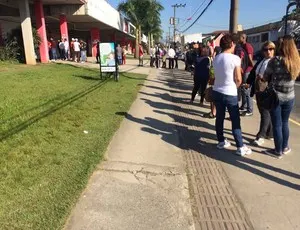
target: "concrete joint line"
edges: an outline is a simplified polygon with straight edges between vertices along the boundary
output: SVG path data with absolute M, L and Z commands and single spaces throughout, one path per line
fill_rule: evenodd
M 144 170 L 144 168 L 142 168 L 139 170 L 124 170 L 120 169 L 104 168 L 99 168 L 99 170 L 109 172 L 114 172 L 129 173 L 135 175 L 139 174 L 143 174 L 147 176 L 170 176 L 170 177 L 174 176 L 178 176 L 183 175 L 180 173 L 174 173 L 171 171 L 169 171 L 158 173 Z

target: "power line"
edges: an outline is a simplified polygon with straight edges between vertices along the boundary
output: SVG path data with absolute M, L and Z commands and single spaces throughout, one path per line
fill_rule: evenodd
M 184 33 L 192 27 L 200 18 L 206 11 L 210 6 L 213 2 L 215 0 L 210 0 L 210 1 L 203 11 L 201 13 L 189 27 L 182 31 L 180 32 Z
M 207 0 L 204 0 L 199 6 L 196 10 L 189 18 L 191 18 L 195 16 L 197 14 L 195 13 L 199 13 L 198 12 Z M 188 20 L 185 20 L 184 24 L 180 26 L 180 28 L 184 26 L 188 23 Z

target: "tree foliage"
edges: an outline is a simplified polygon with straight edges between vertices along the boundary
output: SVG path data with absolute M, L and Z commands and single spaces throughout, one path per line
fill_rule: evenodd
M 154 37 L 157 41 L 162 35 L 161 24 L 160 13 L 164 8 L 158 0 L 128 0 L 121 2 L 118 6 L 118 10 L 126 16 L 136 27 L 136 51 L 135 55 L 138 56 L 138 44 L 141 43 L 141 37 L 143 33 L 148 35 L 148 38 L 151 42 L 151 37 Z

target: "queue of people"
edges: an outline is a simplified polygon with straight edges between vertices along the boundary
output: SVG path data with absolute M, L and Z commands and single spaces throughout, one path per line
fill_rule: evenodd
M 61 39 L 56 42 L 52 37 L 48 42 L 49 53 L 49 57 L 51 61 L 55 61 L 59 59 L 62 60 L 68 60 L 76 62 L 79 62 L 83 63 L 87 61 L 87 43 L 81 39 L 81 40 L 76 39 L 78 38 L 72 38 L 70 44 L 69 41 L 65 38 Z
M 253 54 L 253 48 L 250 43 L 245 42 L 247 38 L 245 34 L 228 34 L 221 38 L 220 47 L 216 47 L 213 52 L 206 46 L 202 44 L 193 44 L 193 47 L 189 47 L 186 56 L 186 70 L 190 71 L 193 70 L 194 80 L 194 87 L 191 96 L 191 102 L 192 104 L 198 91 L 200 98 L 200 105 L 203 105 L 204 100 L 210 93 L 211 111 L 203 117 L 216 119 L 215 127 L 218 142 L 217 148 L 221 149 L 228 148 L 232 145 L 224 136 L 224 123 L 226 111 L 229 113 L 230 120 L 232 124 L 232 132 L 237 149 L 236 154 L 242 156 L 248 155 L 252 153 L 251 148 L 245 145 L 242 135 L 241 120 L 241 116 L 253 116 L 253 98 L 255 95 L 260 116 L 259 130 L 256 137 L 251 144 L 257 146 L 263 146 L 266 140 L 273 140 L 275 148 L 264 151 L 267 154 L 278 159 L 292 151 L 289 145 L 289 117 L 295 102 L 294 84 L 296 79 L 300 73 L 300 60 L 298 51 L 295 42 L 291 36 L 284 36 L 281 43 L 277 45 L 270 41 L 265 42 L 262 47 L 263 59 L 254 65 Z M 266 97 L 277 97 L 273 106 L 266 105 Z M 269 94 L 271 88 L 276 94 Z
M 159 69 L 163 68 L 167 68 L 171 69 L 178 68 L 178 51 L 174 46 L 170 46 L 169 49 L 168 49 L 160 44 L 158 44 L 154 46 L 156 47 L 151 47 L 150 50 L 150 67 L 155 67 Z M 168 67 L 167 65 L 168 63 Z

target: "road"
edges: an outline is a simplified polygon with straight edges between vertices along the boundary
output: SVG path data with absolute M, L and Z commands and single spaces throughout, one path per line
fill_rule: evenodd
M 292 112 L 291 117 L 294 120 L 300 123 L 300 81 L 298 81 L 295 86 L 295 93 L 296 95 L 295 106 Z

